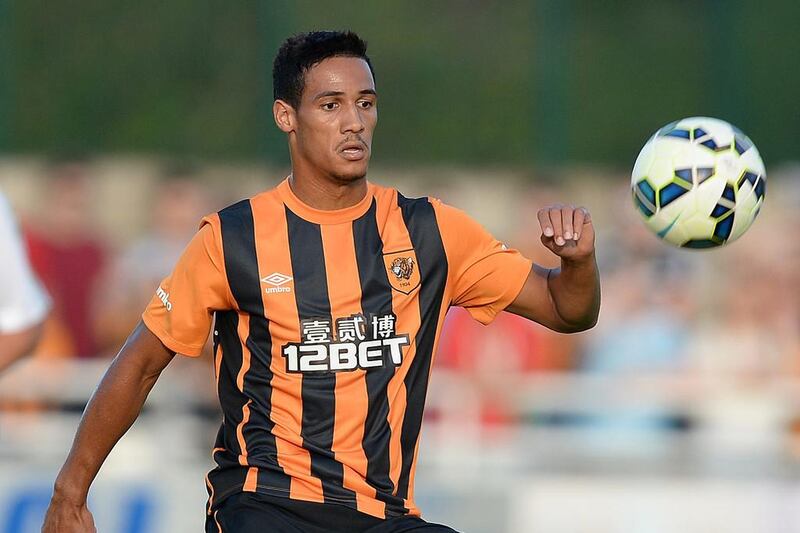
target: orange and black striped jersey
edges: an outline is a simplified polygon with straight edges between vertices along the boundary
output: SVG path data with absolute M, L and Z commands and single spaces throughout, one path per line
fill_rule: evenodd
M 479 322 L 488 323 L 517 296 L 532 266 L 530 261 L 498 241 L 464 213 L 431 198 L 407 199 L 394 189 L 368 184 L 368 194 L 358 204 L 342 210 L 324 211 L 308 207 L 294 195 L 286 179 L 279 186 L 205 218 L 170 276 L 163 281 L 143 316 L 145 324 L 171 350 L 194 357 L 200 354 L 213 322 L 215 365 L 218 394 L 224 417 L 213 454 L 217 466 L 208 474 L 209 509 L 234 492 L 250 491 L 308 501 L 341 504 L 378 517 L 420 513 L 413 498 L 415 464 L 429 375 L 442 323 L 449 305 L 464 306 Z

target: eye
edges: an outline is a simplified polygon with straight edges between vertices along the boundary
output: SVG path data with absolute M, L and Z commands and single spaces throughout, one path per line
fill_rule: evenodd
M 368 109 L 374 106 L 374 102 L 367 100 L 363 100 L 358 102 L 358 105 L 364 109 Z
M 322 109 L 326 110 L 327 111 L 331 111 L 335 109 L 339 105 L 335 102 L 328 102 L 321 105 Z

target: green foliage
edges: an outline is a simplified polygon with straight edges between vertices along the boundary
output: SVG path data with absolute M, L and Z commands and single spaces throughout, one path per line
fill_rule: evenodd
M 377 73 L 380 119 L 375 145 L 377 162 L 396 164 L 449 162 L 494 165 L 545 165 L 569 162 L 609 163 L 629 167 L 647 136 L 666 122 L 690 115 L 716 115 L 742 127 L 756 143 L 769 164 L 796 157 L 797 121 L 785 119 L 796 115 L 800 73 L 788 65 L 800 52 L 794 24 L 800 17 L 800 3 L 784 0 L 755 3 L 739 0 L 694 2 L 542 0 L 536 2 L 385 0 L 331 3 L 318 0 L 225 2 L 187 0 L 124 2 L 120 0 L 76 0 L 66 3 L 0 0 L 0 148 L 6 151 L 43 152 L 70 150 L 165 153 L 217 158 L 265 158 L 285 164 L 287 158 L 285 141 L 271 119 L 271 60 L 281 41 L 290 33 L 321 28 L 351 28 L 367 38 Z

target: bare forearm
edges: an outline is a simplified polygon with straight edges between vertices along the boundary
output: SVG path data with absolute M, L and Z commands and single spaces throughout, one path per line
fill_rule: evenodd
M 101 466 L 115 444 L 135 421 L 149 393 L 161 372 L 172 356 L 152 335 L 144 326 L 140 324 L 109 368 L 89 402 L 84 413 L 69 455 L 56 481 L 54 499 L 61 498 L 75 502 L 84 502 L 90 486 Z
M 36 345 L 41 333 L 42 327 L 41 323 L 34 326 L 18 332 L 7 334 L 0 334 L 0 373 L 19 359 L 31 352 Z
M 590 328 L 596 324 L 600 307 L 600 281 L 595 256 L 591 255 L 578 261 L 562 260 L 562 267 L 551 271 L 548 276 L 547 285 L 557 314 L 570 331 L 581 331 Z

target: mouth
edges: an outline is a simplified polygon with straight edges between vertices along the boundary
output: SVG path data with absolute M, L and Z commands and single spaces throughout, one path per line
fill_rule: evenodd
M 367 155 L 368 150 L 365 144 L 361 142 L 354 141 L 352 142 L 348 142 L 344 144 L 338 149 L 338 153 L 345 159 L 351 161 L 358 161 L 364 159 Z

